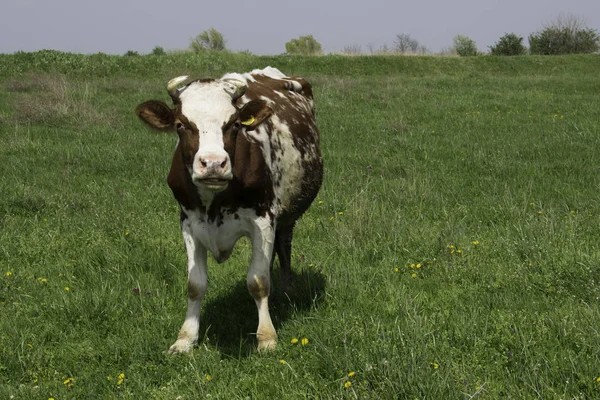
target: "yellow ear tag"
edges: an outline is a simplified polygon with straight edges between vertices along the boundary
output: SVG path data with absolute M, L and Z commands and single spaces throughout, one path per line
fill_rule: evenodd
M 248 120 L 244 121 L 241 122 L 241 124 L 245 126 L 249 126 L 253 124 L 255 121 L 255 120 L 254 116 L 251 116 Z

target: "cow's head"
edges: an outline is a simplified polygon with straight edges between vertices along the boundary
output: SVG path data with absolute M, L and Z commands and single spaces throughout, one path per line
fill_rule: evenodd
M 240 80 L 189 80 L 187 75 L 170 80 L 168 84 L 168 92 L 173 101 L 173 109 L 162 101 L 152 100 L 142 103 L 136 109 L 137 116 L 153 128 L 160 131 L 176 131 L 179 137 L 179 147 L 184 163 L 188 170 L 193 182 L 198 188 L 218 192 L 224 190 L 233 178 L 233 167 L 236 139 L 238 134 L 253 130 L 271 115 L 272 111 L 263 100 L 253 100 L 238 108 L 235 101 L 246 92 L 246 85 Z

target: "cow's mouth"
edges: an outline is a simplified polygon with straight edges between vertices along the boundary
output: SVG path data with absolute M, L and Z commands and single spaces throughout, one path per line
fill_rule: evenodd
M 204 179 L 199 179 L 195 180 L 196 185 L 197 185 L 212 191 L 222 191 L 228 186 L 229 180 L 225 179 L 215 178 L 206 178 Z

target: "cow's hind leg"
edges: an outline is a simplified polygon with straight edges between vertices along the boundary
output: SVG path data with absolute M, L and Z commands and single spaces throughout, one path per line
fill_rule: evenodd
M 291 282 L 291 257 L 293 232 L 294 225 L 283 227 L 277 230 L 275 240 L 275 250 L 279 259 L 280 269 L 280 293 L 287 293 Z
M 275 238 L 275 232 L 267 218 L 259 220 L 256 231 L 252 233 L 252 258 L 249 270 L 247 276 L 247 286 L 250 293 L 254 299 L 258 310 L 258 326 L 257 330 L 258 350 L 274 349 L 276 345 L 277 335 L 272 322 L 269 311 L 270 273 L 271 259 L 273 255 L 273 249 Z
M 189 352 L 198 339 L 198 334 L 201 304 L 207 288 L 207 253 L 206 248 L 193 236 L 190 224 L 185 220 L 182 221 L 182 231 L 188 258 L 188 279 L 187 292 L 188 296 L 187 309 L 185 320 L 180 330 L 177 341 L 170 348 L 168 353 L 176 353 Z

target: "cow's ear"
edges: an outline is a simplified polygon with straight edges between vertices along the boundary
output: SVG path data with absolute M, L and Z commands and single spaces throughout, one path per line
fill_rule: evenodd
M 162 131 L 168 131 L 172 129 L 175 121 L 174 113 L 163 101 L 151 100 L 141 104 L 136 107 L 136 113 L 140 119 L 154 129 Z
M 274 113 L 264 100 L 252 100 L 243 106 L 238 115 L 238 122 L 248 131 L 252 131 Z

